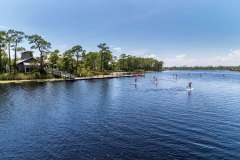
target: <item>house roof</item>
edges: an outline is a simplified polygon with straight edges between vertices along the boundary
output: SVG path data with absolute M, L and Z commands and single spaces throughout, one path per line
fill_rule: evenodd
M 33 66 L 33 64 L 31 63 L 29 63 L 25 62 L 27 63 L 23 62 L 24 66 Z M 35 64 L 35 65 L 39 66 L 41 64 Z
M 31 57 L 26 59 L 20 60 L 16 63 L 18 64 L 23 63 L 32 59 L 35 60 L 37 60 L 35 58 Z

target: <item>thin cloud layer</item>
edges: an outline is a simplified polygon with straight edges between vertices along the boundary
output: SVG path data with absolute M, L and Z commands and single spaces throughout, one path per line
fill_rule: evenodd
M 6 26 L 2 25 L 0 25 L 0 30 L 3 30 L 7 28 Z
M 163 60 L 166 66 L 238 66 L 240 63 L 240 49 L 236 49 L 238 50 L 233 50 L 226 54 L 221 56 L 202 57 L 195 57 L 184 54 L 180 55 L 176 55 L 175 57 L 169 57 L 163 58 L 159 57 L 157 58 Z
M 127 53 L 132 54 L 136 56 L 140 56 L 146 58 L 154 58 L 159 60 L 164 61 L 165 66 L 169 67 L 176 66 L 236 66 L 240 65 L 240 49 L 230 50 L 229 53 L 219 56 L 201 56 L 203 57 L 198 56 L 194 56 L 191 54 L 180 54 L 173 56 L 166 57 L 160 56 L 159 56 L 156 54 L 147 54 L 147 51 L 145 50 L 130 50 L 124 49 L 120 47 L 111 47 L 113 54 L 114 54 L 118 56 L 122 54 L 123 53 Z

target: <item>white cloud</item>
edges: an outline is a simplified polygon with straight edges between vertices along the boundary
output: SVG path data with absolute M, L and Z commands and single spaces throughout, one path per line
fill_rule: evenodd
M 147 58 L 154 58 L 160 60 L 164 62 L 165 66 L 221 66 L 219 65 L 226 66 L 236 66 L 240 65 L 240 49 L 238 49 L 230 50 L 229 53 L 223 54 L 222 54 L 218 56 L 212 54 L 206 55 L 193 55 L 184 53 L 171 56 L 159 56 L 156 54 L 148 54 L 150 51 L 146 49 L 130 50 L 121 48 L 121 47 L 112 46 L 110 47 L 114 55 L 118 56 L 123 53 L 129 54 L 132 55 L 139 56 Z
M 186 54 L 182 54 L 180 55 L 176 55 L 177 60 L 178 59 L 182 59 L 186 57 Z
M 124 49 L 120 47 L 110 46 L 110 49 L 113 53 L 113 55 L 118 56 L 124 53 L 125 49 Z
M 185 56 L 178 56 L 172 57 L 162 58 L 162 59 L 164 62 L 165 66 L 183 66 L 187 65 L 188 66 L 197 65 L 196 62 L 197 62 L 195 58 L 189 57 L 188 58 L 185 54 Z
M 123 51 L 121 50 L 123 49 L 119 47 L 115 47 L 111 49 L 114 51 L 119 52 Z
M 141 57 L 148 58 L 153 58 L 158 59 L 158 56 L 154 54 L 146 54 L 143 56 Z
M 6 29 L 7 27 L 3 25 L 0 25 L 0 29 Z
M 240 66 L 240 49 L 236 49 L 238 50 L 231 50 L 229 54 L 227 54 L 227 56 L 222 57 L 218 57 L 221 62 L 226 63 L 230 63 L 228 62 L 234 63 L 238 63 Z
M 53 44 L 53 49 L 57 49 L 61 51 L 62 52 L 66 51 L 66 50 L 71 48 L 72 46 L 73 45 L 65 44 L 55 44 L 54 46 Z
M 163 57 L 152 54 L 143 56 L 146 57 L 148 57 L 155 58 L 159 60 L 164 61 L 165 66 L 221 66 L 219 65 L 226 66 L 236 66 L 240 65 L 240 49 L 235 49 L 237 50 L 230 50 L 230 52 L 220 56 L 207 56 L 205 55 L 201 57 L 199 56 L 192 56 L 185 54 L 180 54 L 175 56 L 167 57 Z

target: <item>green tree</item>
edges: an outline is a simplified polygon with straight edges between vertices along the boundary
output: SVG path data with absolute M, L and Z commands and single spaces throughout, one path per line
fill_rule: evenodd
M 9 72 L 11 72 L 11 48 L 13 44 L 14 40 L 13 42 L 14 33 L 15 35 L 14 31 L 15 32 L 13 29 L 9 29 L 6 33 L 6 40 L 8 51 L 8 60 L 9 68 Z
M 22 52 L 26 51 L 26 48 L 22 47 L 17 47 L 17 52 Z
M 86 50 L 83 50 L 82 53 L 82 61 L 85 61 L 86 55 Z
M 163 62 L 152 58 L 147 58 L 132 56 L 124 54 L 123 53 L 120 57 L 120 59 L 118 61 L 120 69 L 120 70 L 127 71 L 143 70 L 148 71 L 161 71 L 163 67 Z
M 17 51 L 22 49 L 18 47 L 18 44 L 22 42 L 25 36 L 24 32 L 19 31 L 11 30 L 12 34 L 12 41 L 13 45 L 12 45 L 14 52 L 14 65 L 13 63 L 14 69 L 14 73 L 16 72 L 17 68 L 16 61 L 17 63 Z
M 6 32 L 2 31 L 0 31 L 0 73 L 2 73 L 4 69 L 2 68 L 4 68 L 3 59 L 3 58 L 5 51 L 4 51 L 6 47 Z
M 66 71 L 70 73 L 73 73 L 74 69 L 74 55 L 71 49 L 66 51 L 65 51 L 63 55 L 62 63 L 64 71 Z
M 71 51 L 76 57 L 76 63 L 75 70 L 77 73 L 77 69 L 79 65 L 79 58 L 83 57 L 82 56 L 81 54 L 83 51 L 82 47 L 79 45 L 75 45 L 77 46 L 73 46 L 71 50 Z
M 125 60 L 129 57 L 125 54 L 121 54 L 120 57 L 119 62 L 119 66 L 121 70 L 127 71 L 128 70 L 127 61 Z
M 52 69 L 52 71 L 55 66 L 56 68 L 59 58 L 59 52 L 61 51 L 57 50 L 54 50 L 54 51 L 50 53 L 49 61 L 50 65 L 50 66 Z
M 98 70 L 100 62 L 100 56 L 98 52 L 90 52 L 86 54 L 85 59 L 86 67 L 89 67 L 91 70 L 96 71 Z
M 109 69 L 109 63 L 112 59 L 112 55 L 110 50 L 109 49 L 109 48 L 106 43 L 100 43 L 98 46 L 99 50 L 100 48 L 99 54 L 100 52 L 101 66 L 101 71 L 103 71 L 107 69 Z
M 28 36 L 29 44 L 33 45 L 31 47 L 31 49 L 38 49 L 38 50 L 40 53 L 40 72 L 43 73 L 44 71 L 44 57 L 49 51 L 50 48 L 51 50 L 51 43 L 47 41 L 40 36 L 36 34 L 34 35 Z

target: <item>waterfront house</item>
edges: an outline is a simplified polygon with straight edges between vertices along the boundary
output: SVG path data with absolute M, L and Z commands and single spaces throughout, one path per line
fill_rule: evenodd
M 18 71 L 26 73 L 31 72 L 35 69 L 38 69 L 40 65 L 37 59 L 33 57 L 33 52 L 31 51 L 25 51 L 27 52 L 22 52 L 21 57 L 21 58 L 17 63 L 17 65 Z

